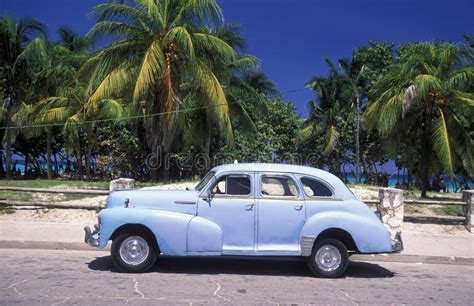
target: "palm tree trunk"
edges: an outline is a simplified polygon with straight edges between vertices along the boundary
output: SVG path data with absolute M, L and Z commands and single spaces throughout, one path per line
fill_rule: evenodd
M 76 157 L 78 168 L 79 179 L 82 180 L 83 180 L 83 176 L 82 161 L 82 154 L 80 148 L 78 148 L 77 151 L 77 155 Z
M 431 126 L 431 116 L 428 114 L 432 111 L 429 109 L 425 109 L 423 115 L 423 119 L 424 123 L 422 126 L 422 143 L 420 164 L 420 173 L 419 178 L 420 176 L 421 197 L 426 199 L 427 195 L 427 191 L 430 187 L 429 176 L 429 170 L 428 163 L 430 159 L 430 148 Z
M 91 175 L 91 153 L 92 149 L 89 145 L 86 152 L 86 158 L 85 162 L 86 170 L 86 179 L 87 181 L 91 181 L 92 180 Z
M 358 92 L 356 95 L 356 109 L 357 119 L 356 132 L 356 160 L 355 179 L 355 183 L 358 184 L 360 183 L 360 96 Z
M 365 183 L 367 183 L 368 172 L 367 167 L 366 156 L 367 155 L 363 154 L 362 163 L 362 170 L 363 168 L 362 175 L 363 175 L 365 179 Z
M 162 118 L 162 125 L 163 137 L 162 135 L 163 158 L 166 160 L 171 152 L 171 147 L 173 143 L 175 131 L 176 131 L 177 121 L 178 117 L 175 111 L 177 111 L 179 107 L 179 102 L 175 102 L 173 108 L 173 112 L 167 120 L 164 115 Z M 165 164 L 163 170 L 163 177 L 164 181 L 170 181 L 170 164 Z
M 11 131 L 9 127 L 9 122 L 10 122 L 9 118 L 7 118 L 6 141 L 6 160 L 5 164 L 6 174 L 6 179 L 10 179 L 11 177 L 11 163 L 12 159 L 11 144 L 12 146 L 11 139 Z
M 47 133 L 47 175 L 48 179 L 52 179 L 52 172 L 51 153 L 51 132 L 48 128 Z
M 54 171 L 57 176 L 59 173 L 59 167 L 57 157 L 55 153 L 53 156 L 54 157 L 54 161 L 55 171 Z
M 4 176 L 4 171 L 3 166 L 4 168 L 3 157 L 3 145 L 1 150 L 0 148 L 0 178 L 3 178 Z
M 28 173 L 29 159 L 29 154 L 27 151 L 25 154 L 25 161 L 24 174 L 24 178 L 26 178 Z

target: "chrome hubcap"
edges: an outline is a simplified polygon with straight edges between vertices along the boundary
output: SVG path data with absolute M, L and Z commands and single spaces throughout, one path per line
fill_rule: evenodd
M 324 271 L 329 272 L 336 270 L 340 266 L 342 258 L 340 253 L 338 249 L 332 245 L 322 245 L 318 250 L 316 254 L 315 259 L 317 265 L 320 269 Z
M 120 247 L 120 256 L 123 261 L 127 264 L 132 265 L 138 265 L 144 262 L 147 258 L 149 254 L 149 248 L 148 244 L 144 238 L 137 236 L 131 236 L 123 241 Z

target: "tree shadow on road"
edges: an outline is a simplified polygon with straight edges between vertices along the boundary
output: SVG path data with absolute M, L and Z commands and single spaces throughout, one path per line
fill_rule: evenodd
M 206 257 L 174 257 L 162 256 L 158 258 L 157 263 L 149 273 L 192 274 L 223 274 L 256 275 L 291 276 L 310 277 L 312 276 L 303 260 L 287 259 L 262 259 Z M 351 261 L 346 272 L 346 278 L 383 278 L 392 277 L 396 274 L 379 265 L 366 262 L 357 262 Z M 87 265 L 92 270 L 118 272 L 108 255 L 103 257 L 98 257 Z

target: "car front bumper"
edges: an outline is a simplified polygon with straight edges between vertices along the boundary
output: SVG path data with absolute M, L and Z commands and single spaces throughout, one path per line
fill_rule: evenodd
M 393 240 L 392 238 L 392 253 L 399 253 L 403 251 L 404 247 L 402 238 L 401 233 L 402 232 L 398 231 L 395 236 Z
M 91 246 L 95 247 L 99 247 L 99 242 L 100 226 L 97 224 L 94 225 L 94 229 L 93 232 L 89 226 L 84 227 L 85 234 L 85 238 L 84 239 L 85 243 Z

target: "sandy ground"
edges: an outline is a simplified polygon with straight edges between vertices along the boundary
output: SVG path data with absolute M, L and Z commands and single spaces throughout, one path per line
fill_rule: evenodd
M 49 209 L 45 208 L 41 209 L 27 207 L 22 209 L 18 209 L 12 214 L 0 214 L 0 220 L 27 221 L 37 221 L 76 224 L 84 225 L 85 224 L 94 224 L 96 221 L 96 211 L 73 209 Z M 432 234 L 463 234 L 470 235 L 463 225 L 423 223 L 418 223 L 404 222 L 404 232 L 414 232 Z M 377 199 L 378 195 L 377 191 L 368 190 L 356 187 L 351 189 L 357 198 L 361 200 Z M 187 187 L 191 188 L 195 186 L 196 182 L 187 182 L 183 183 L 176 183 L 152 187 L 147 187 L 143 189 L 184 189 Z M 106 196 L 99 196 L 80 200 L 66 201 L 62 203 L 75 203 L 95 205 L 98 204 L 105 204 Z M 428 208 L 417 208 L 417 213 L 427 214 L 431 212 Z M 37 198 L 42 198 L 39 194 Z

